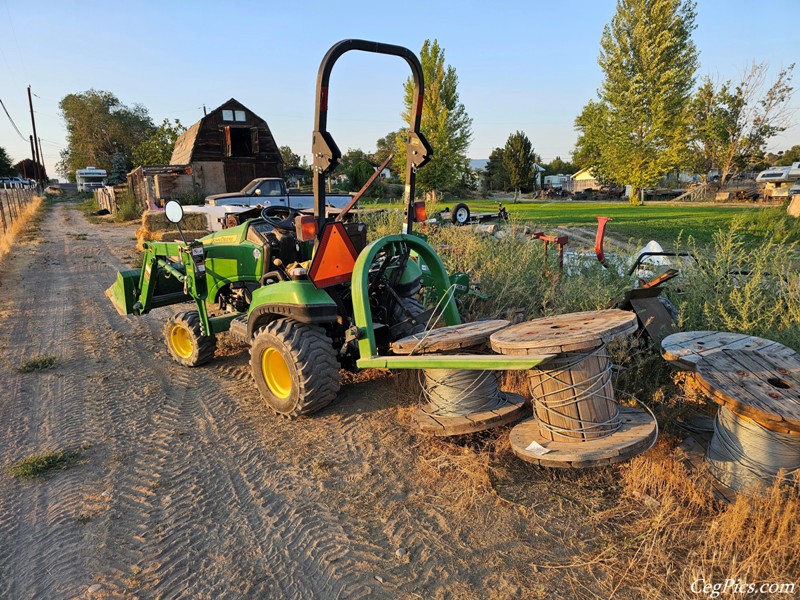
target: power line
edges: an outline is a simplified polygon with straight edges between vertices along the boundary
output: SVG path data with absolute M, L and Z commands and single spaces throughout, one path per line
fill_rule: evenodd
M 12 126 L 21 139 L 25 142 L 29 141 L 19 130 L 9 113 L 1 99 L 0 100 L 0 104 L 12 125 Z

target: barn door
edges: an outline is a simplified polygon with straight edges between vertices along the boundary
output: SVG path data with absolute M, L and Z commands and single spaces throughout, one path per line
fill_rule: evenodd
M 237 192 L 241 190 L 251 181 L 255 178 L 255 169 L 253 163 L 241 162 L 224 162 L 224 169 L 226 188 L 226 192 Z
M 250 127 L 251 137 L 251 145 L 252 153 L 255 157 L 259 152 L 259 143 L 258 136 L 259 132 L 258 127 Z
M 223 130 L 223 138 L 222 142 L 223 150 L 223 156 L 228 157 L 232 155 L 231 130 L 230 126 L 225 126 Z

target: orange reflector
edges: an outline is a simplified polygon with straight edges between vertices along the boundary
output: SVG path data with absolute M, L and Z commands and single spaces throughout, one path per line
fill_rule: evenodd
M 317 219 L 312 215 L 302 215 L 295 218 L 295 225 L 297 238 L 301 241 L 309 241 L 315 238 L 317 233 Z
M 358 254 L 350 238 L 341 222 L 327 223 L 323 230 L 322 237 L 313 258 L 309 271 L 309 277 L 316 287 L 321 288 L 328 287 L 349 280 L 352 274 L 355 262 Z
M 426 214 L 425 201 L 418 201 L 420 202 L 415 202 L 414 207 L 414 220 L 417 222 L 424 222 L 427 218 Z

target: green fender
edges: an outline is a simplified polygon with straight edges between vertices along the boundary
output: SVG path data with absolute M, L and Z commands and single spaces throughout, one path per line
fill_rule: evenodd
M 351 291 L 355 324 L 358 330 L 358 342 L 361 359 L 377 356 L 377 349 L 369 300 L 369 269 L 378 253 L 386 247 L 396 244 L 404 244 L 417 253 L 427 266 L 439 299 L 443 298 L 450 288 L 449 278 L 441 260 L 431 246 L 417 236 L 404 234 L 384 236 L 370 244 L 359 254 L 354 267 Z M 447 325 L 456 325 L 461 323 L 453 293 L 449 295 L 443 307 L 443 315 Z
M 298 281 L 283 281 L 258 288 L 253 292 L 248 317 L 248 334 L 251 338 L 256 328 L 273 319 L 287 317 L 303 323 L 318 324 L 334 322 L 337 318 L 337 305 L 325 290 L 316 288 L 310 280 L 300 280 Z

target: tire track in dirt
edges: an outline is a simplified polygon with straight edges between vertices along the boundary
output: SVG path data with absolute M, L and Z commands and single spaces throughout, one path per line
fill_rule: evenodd
M 261 401 L 250 375 L 247 351 L 231 352 L 200 369 L 181 368 L 169 359 L 162 340 L 162 327 L 169 314 L 190 308 L 185 304 L 137 318 L 117 316 L 103 295 L 132 245 L 131 226 L 90 225 L 69 206 L 55 205 L 43 229 L 52 242 L 18 248 L 0 273 L 0 315 L 6 360 L 0 373 L 0 464 L 39 450 L 90 445 L 80 465 L 41 481 L 19 482 L 0 472 L 0 597 L 85 597 L 88 586 L 99 585 L 99 597 L 327 598 L 468 596 L 474 591 L 503 582 L 494 573 L 498 551 L 507 552 L 517 538 L 493 542 L 494 524 L 482 514 L 477 525 L 484 539 L 474 540 L 438 481 L 429 481 L 419 437 L 408 430 L 408 402 L 400 397 L 392 381 L 345 386 L 336 402 L 313 417 L 288 422 L 272 414 Z M 54 370 L 20 375 L 13 368 L 34 353 L 56 353 L 60 362 Z M 409 555 L 399 559 L 393 552 L 402 545 Z

